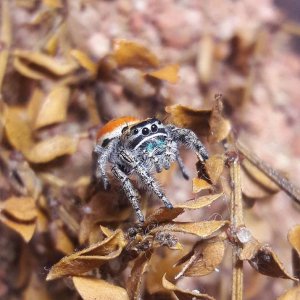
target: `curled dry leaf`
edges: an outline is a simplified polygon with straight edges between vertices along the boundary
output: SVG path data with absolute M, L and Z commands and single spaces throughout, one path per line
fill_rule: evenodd
M 26 158 L 28 160 L 33 163 L 45 163 L 50 161 L 60 156 L 69 154 L 73 154 L 77 149 L 78 139 L 74 137 L 59 135 L 45 139 L 46 140 L 36 143 L 33 139 L 31 129 L 27 117 L 22 114 L 20 110 L 14 107 L 6 107 L 5 112 L 5 125 L 6 135 L 11 145 L 17 150 L 21 151 Z
M 275 193 L 279 191 L 281 189 L 275 183 L 260 170 L 253 164 L 247 159 L 244 159 L 242 162 L 242 166 L 243 168 L 251 178 L 264 188 L 268 190 L 271 193 Z
M 121 230 L 116 230 L 113 235 L 109 237 L 102 241 L 92 245 L 85 249 L 70 255 L 61 259 L 58 263 L 53 266 L 47 276 L 47 280 L 51 280 L 62 277 L 67 276 L 73 275 L 74 276 L 82 274 L 97 267 L 100 267 L 103 263 L 107 261 L 115 258 L 119 256 L 126 243 L 124 235 Z
M 80 65 L 91 73 L 91 75 L 95 76 L 97 72 L 97 64 L 92 61 L 87 54 L 77 49 L 73 49 L 70 53 L 78 62 Z
M 41 104 L 34 123 L 34 129 L 38 129 L 45 126 L 54 124 L 62 122 L 66 120 L 68 104 L 69 100 L 70 93 L 70 89 L 65 86 L 56 86 L 47 96 Z
M 168 65 L 164 67 L 154 71 L 146 73 L 147 76 L 153 77 L 158 79 L 167 81 L 174 84 L 178 82 L 179 78 L 178 71 L 179 73 L 179 65 L 175 64 L 171 64 L 173 65 Z
M 51 73 L 52 75 L 59 76 L 64 76 L 69 74 L 73 72 L 78 68 L 78 64 L 75 61 L 63 62 L 56 59 L 51 56 L 38 52 L 18 49 L 14 51 L 14 55 L 15 59 L 24 66 L 33 71 L 38 73 L 37 74 L 42 74 L 42 78 L 35 78 L 30 77 L 30 74 L 23 74 L 21 69 L 16 68 L 22 75 L 27 76 L 33 79 L 40 79 L 44 78 L 47 73 Z M 35 66 L 37 70 L 43 70 L 43 72 L 40 71 L 38 72 L 35 70 Z
M 174 219 L 178 216 L 184 212 L 184 208 L 178 207 L 174 207 L 173 209 L 169 209 L 165 207 L 161 207 L 153 211 L 153 213 L 149 216 L 147 217 L 143 225 L 146 226 L 147 226 L 154 223 L 154 224 L 158 224 L 170 221 Z
M 225 245 L 223 240 L 217 239 L 210 239 L 212 240 L 198 242 L 194 247 L 192 251 L 182 258 L 179 262 L 180 265 L 183 264 L 182 268 L 175 278 L 176 279 L 182 276 L 188 276 L 192 277 L 199 276 L 204 276 L 214 271 L 219 265 L 222 261 L 224 255 L 225 249 Z
M 271 277 L 283 278 L 286 279 L 297 280 L 297 279 L 287 273 L 283 265 L 277 256 L 272 250 L 272 249 L 266 246 L 262 246 L 257 252 L 253 258 L 249 260 L 250 265 L 256 270 L 260 273 Z
M 222 155 L 214 155 L 210 157 L 209 158 L 205 163 L 206 173 L 208 174 L 209 178 L 213 185 L 216 185 L 223 171 L 225 163 L 224 158 Z
M 174 219 L 181 214 L 186 210 L 191 209 L 199 209 L 201 208 L 209 205 L 219 198 L 224 194 L 222 193 L 218 194 L 216 194 L 203 196 L 196 199 L 177 204 L 171 210 L 167 208 L 163 207 L 161 207 L 157 209 L 151 214 L 147 217 L 145 223 L 144 222 L 144 227 L 149 225 L 150 224 L 155 223 L 153 224 L 158 224 L 170 221 Z
M 60 135 L 55 136 L 45 140 L 37 143 L 31 148 L 23 152 L 24 156 L 32 163 L 45 163 L 50 161 L 60 156 L 73 154 L 77 150 L 78 139 L 75 137 L 66 136 Z
M 210 130 L 209 142 L 212 143 L 216 143 L 220 142 L 226 138 L 230 132 L 231 128 L 231 124 L 229 120 L 225 119 L 222 115 L 223 108 L 223 104 L 221 100 L 216 97 L 211 113 L 209 122 Z
M 193 178 L 192 185 L 194 186 L 192 187 L 193 193 L 199 193 L 200 191 L 212 188 L 212 186 L 207 180 L 200 178 Z
M 83 300 L 129 300 L 128 294 L 124 288 L 111 284 L 104 280 L 86 277 L 73 276 L 73 282 L 76 289 L 79 293 Z
M 186 209 L 198 209 L 203 207 L 208 206 L 225 194 L 221 193 L 218 193 L 220 194 L 215 194 L 203 196 L 196 199 L 177 204 L 175 207 L 178 207 Z
M 276 193 L 280 190 L 278 186 L 272 181 L 261 171 L 252 163 L 245 158 L 242 163 L 242 173 L 241 171 L 242 180 L 241 182 L 243 194 L 249 199 L 262 199 L 270 196 Z
M 263 245 L 258 241 L 254 238 L 252 236 L 251 240 L 244 244 L 243 243 L 243 247 L 241 250 L 239 254 L 239 259 L 242 260 L 250 260 L 254 258 L 257 254 L 259 250 Z
M 37 211 L 35 205 L 35 200 L 30 197 L 12 197 L 7 200 L 1 203 L 0 210 L 0 221 L 21 235 L 26 242 L 27 242 L 31 239 L 33 234 L 35 230 L 36 224 Z
M 66 255 L 70 255 L 74 250 L 74 246 L 72 242 L 66 233 L 63 227 L 64 226 L 61 226 L 59 221 L 57 221 L 52 224 L 51 223 L 52 231 L 52 235 L 54 240 L 55 246 L 56 249 L 62 253 Z
M 147 269 L 148 263 L 150 259 L 152 254 L 152 249 L 141 254 L 135 261 L 132 270 L 131 269 L 131 274 L 127 282 L 127 290 L 129 297 L 130 300 L 137 300 L 141 299 L 142 293 L 142 285 L 143 275 Z
M 200 292 L 193 290 L 195 291 L 189 291 L 181 289 L 176 286 L 168 280 L 166 278 L 166 274 L 165 274 L 162 279 L 162 284 L 164 288 L 174 293 L 178 299 L 183 300 L 194 300 L 198 299 L 205 300 L 213 300 L 216 299 L 207 294 L 203 294 Z
M 300 298 L 300 287 L 299 285 L 297 286 L 292 288 L 278 298 L 277 300 L 299 300 Z
M 149 68 L 155 68 L 159 67 L 160 62 L 159 61 L 155 54 L 154 54 L 144 46 L 137 43 L 123 39 L 114 40 L 113 51 L 111 55 L 116 62 L 119 68 L 128 67 L 132 67 L 140 69 Z
M 211 110 L 198 110 L 185 106 L 179 105 L 166 106 L 166 112 L 170 114 L 170 122 L 180 127 L 188 128 L 194 131 L 197 135 L 206 136 L 208 135 L 210 127 L 209 122 L 211 115 Z
M 159 226 L 150 231 L 152 233 L 160 231 L 180 232 L 185 233 L 192 234 L 202 238 L 207 238 L 215 233 L 220 229 L 229 223 L 227 222 L 229 221 L 204 221 L 200 222 L 175 222 L 169 223 L 166 225 Z

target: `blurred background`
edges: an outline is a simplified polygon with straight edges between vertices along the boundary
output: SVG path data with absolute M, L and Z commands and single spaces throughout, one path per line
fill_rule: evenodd
M 61 257 L 79 247 L 77 238 L 61 219 L 64 210 L 77 221 L 75 231 L 84 213 L 83 196 L 92 167 L 91 156 L 96 130 L 112 118 L 129 115 L 141 118 L 156 116 L 168 120 L 164 107 L 176 104 L 186 105 L 195 109 L 211 109 L 216 94 L 223 94 L 225 116 L 231 121 L 234 134 L 254 153 L 296 184 L 300 183 L 300 59 L 300 2 L 296 0 L 246 0 L 242 1 L 218 0 L 203 1 L 195 0 L 42 0 L 1 0 L 0 70 L 1 114 L 0 127 L 1 147 L 0 201 L 4 201 L 14 195 L 28 196 L 28 185 L 34 193 L 41 193 L 45 198 L 37 200 L 40 211 L 38 229 L 22 239 L 5 220 L 0 225 L 0 299 L 53 299 L 54 295 L 60 299 L 78 299 L 78 295 L 65 282 L 45 284 L 44 279 L 49 268 Z M 291 274 L 291 249 L 286 238 L 288 230 L 299 221 L 299 210 L 283 191 L 271 195 L 250 184 L 244 192 L 246 198 L 257 200 L 253 208 L 245 210 L 245 222 L 257 239 L 271 245 Z M 161 80 L 153 85 L 142 80 L 140 69 L 131 68 L 121 69 L 115 75 L 106 59 L 112 53 L 114 39 L 125 39 L 139 43 L 155 55 L 162 65 L 179 64 L 179 80 L 175 83 Z M 289 281 L 255 274 L 246 267 L 245 284 L 245 299 L 275 299 L 293 285 Z M 171 196 L 174 203 L 193 198 L 191 183 L 185 181 L 174 171 L 160 178 L 167 194 Z M 44 157 L 45 150 L 38 149 L 37 153 L 23 151 L 26 143 L 33 145 L 62 133 L 79 139 L 72 149 L 64 146 L 67 141 L 59 143 L 59 150 L 50 157 Z M 222 205 L 203 210 L 201 218 L 211 219 L 219 208 L 225 218 L 228 204 L 225 199 Z M 207 284 L 207 293 L 216 289 L 211 279 L 194 278 L 189 285 L 193 289 L 200 284 Z M 53 111 L 45 105 L 43 114 L 39 102 L 52 97 L 60 100 L 60 107 Z M 196 177 L 195 158 L 185 151 L 183 156 L 192 176 Z M 5 123 L 9 120 L 23 120 L 30 117 L 28 130 L 19 122 L 9 133 Z M 230 292 L 225 281 L 219 287 L 220 291 L 212 295 L 228 299 Z M 70 244 L 61 246 L 58 241 L 62 236 L 70 239 Z M 30 276 L 24 271 L 24 264 L 33 270 Z M 107 69 L 97 69 L 101 64 L 108 65 Z M 9 114 L 4 112 L 7 107 L 13 107 Z M 223 270 L 230 268 L 224 263 Z M 70 187 L 75 181 L 78 185 Z M 34 258 L 28 252 L 35 253 Z

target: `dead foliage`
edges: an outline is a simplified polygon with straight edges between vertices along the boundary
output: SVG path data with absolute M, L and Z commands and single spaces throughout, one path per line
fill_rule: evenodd
M 195 67 L 203 94 L 207 99 L 203 108 L 177 103 L 166 90 L 180 81 L 180 65 L 163 59 L 150 47 L 129 39 L 112 39 L 111 47 L 98 58 L 77 44 L 68 23 L 68 6 L 63 0 L 25 1 L 13 1 L 3 0 L 1 4 L 0 80 L 0 193 L 0 230 L 6 238 L 0 239 L 5 263 L 0 264 L 0 295 L 18 296 L 22 299 L 35 299 L 48 300 L 61 298 L 76 299 L 80 295 L 84 300 L 101 299 L 180 299 L 216 299 L 221 292 L 222 278 L 231 276 L 231 299 L 244 299 L 244 263 L 249 263 L 254 272 L 270 277 L 299 281 L 300 251 L 300 230 L 297 224 L 287 234 L 291 246 L 293 274 L 286 268 L 270 245 L 258 240 L 244 222 L 245 210 L 261 202 L 272 203 L 271 197 L 283 191 L 296 202 L 300 202 L 299 189 L 284 176 L 259 158 L 238 140 L 235 130 L 239 123 L 233 113 L 230 118 L 225 112 L 232 110 L 240 112 L 249 100 L 254 72 L 250 61 L 257 61 L 262 54 L 261 41 L 264 37 L 252 32 L 238 32 L 228 41 L 216 39 L 205 33 L 200 39 L 195 60 Z M 159 206 L 142 190 L 142 205 L 146 218 L 144 223 L 136 223 L 131 208 L 117 186 L 106 192 L 94 179 L 92 154 L 97 128 L 110 119 L 128 112 L 146 117 L 154 114 L 170 123 L 193 130 L 209 149 L 210 157 L 206 162 L 195 162 L 197 173 L 191 180 L 193 196 L 181 195 L 172 183 L 177 177 L 174 169 L 159 175 L 166 186 L 171 199 L 180 198 L 172 210 Z M 21 43 L 15 42 L 13 7 L 18 11 L 34 12 L 34 17 L 25 25 L 38 32 L 40 38 L 35 47 L 26 47 Z M 214 74 L 222 61 L 225 68 L 234 69 L 227 80 L 226 97 L 208 92 L 213 88 Z M 278 299 L 296 299 L 300 292 L 298 287 L 293 287 Z M 202 211 L 216 210 L 218 214 L 204 217 Z M 188 283 L 197 278 L 197 290 Z M 228 259 L 227 251 L 232 251 L 232 261 Z M 88 5 L 88 1 L 80 1 L 79 6 Z M 228 271 L 228 262 L 232 269 L 232 276 Z M 124 3 L 119 9 L 127 11 Z M 241 101 L 236 98 L 240 92 Z

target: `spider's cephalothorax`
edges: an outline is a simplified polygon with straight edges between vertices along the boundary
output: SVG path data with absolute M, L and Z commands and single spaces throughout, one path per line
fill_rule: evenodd
M 151 175 L 153 171 L 160 172 L 164 169 L 169 169 L 172 162 L 177 161 L 184 178 L 189 179 L 178 151 L 179 145 L 183 145 L 195 151 L 199 159 L 203 161 L 207 159 L 208 155 L 206 150 L 193 131 L 183 128 L 179 128 L 169 124 L 165 125 L 156 118 L 150 118 L 142 121 L 132 117 L 123 117 L 109 122 L 98 132 L 96 145 L 94 151 L 97 157 L 97 168 L 96 175 L 98 179 L 102 180 L 105 189 L 109 188 L 109 182 L 106 173 L 108 162 L 111 166 L 111 170 L 114 176 L 121 182 L 122 188 L 136 212 L 139 221 L 143 222 L 144 218 L 139 205 L 139 196 L 130 179 L 130 175 L 134 173 L 139 177 L 144 185 L 161 199 L 166 207 L 172 208 L 172 205 L 161 190 L 158 183 Z

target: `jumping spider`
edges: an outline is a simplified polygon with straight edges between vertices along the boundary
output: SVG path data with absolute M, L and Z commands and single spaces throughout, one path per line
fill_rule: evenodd
M 177 161 L 184 178 L 188 180 L 188 176 L 178 150 L 179 145 L 181 144 L 195 151 L 201 162 L 205 161 L 208 157 L 208 153 L 193 131 L 183 128 L 179 128 L 171 124 L 165 125 L 159 120 L 155 118 L 149 118 L 142 121 L 132 117 L 123 117 L 109 122 L 99 130 L 97 137 L 97 143 L 94 150 L 97 160 L 97 166 L 96 177 L 102 181 L 106 190 L 109 186 L 109 181 L 106 172 L 108 162 L 112 165 L 111 172 L 120 181 L 123 190 L 135 211 L 139 221 L 143 223 L 144 217 L 139 205 L 139 195 L 128 176 L 135 174 L 139 177 L 146 188 L 155 193 L 168 209 L 174 207 L 161 190 L 158 183 L 151 175 L 154 171 L 160 173 L 163 169 L 169 169 L 172 162 Z

